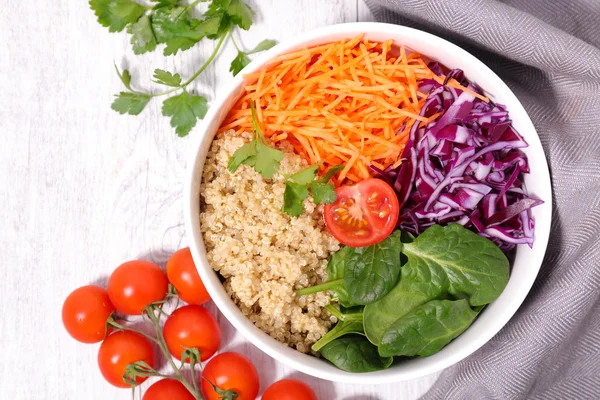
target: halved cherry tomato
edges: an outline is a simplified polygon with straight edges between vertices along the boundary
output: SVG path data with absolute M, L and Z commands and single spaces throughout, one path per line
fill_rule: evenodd
M 182 383 L 177 380 L 166 378 L 158 381 L 152 384 L 146 391 L 143 396 L 142 400 L 195 400 L 194 397 Z
M 233 392 L 237 393 L 236 400 L 255 400 L 259 391 L 259 377 L 256 369 L 250 360 L 238 353 L 230 352 L 226 352 L 218 355 L 211 359 L 203 369 L 201 386 L 204 394 L 207 400 L 218 400 L 232 398 Z M 216 390 L 212 385 L 216 385 Z M 225 394 L 222 392 L 230 392 Z
M 325 206 L 324 215 L 327 228 L 335 238 L 343 244 L 352 247 L 363 247 L 375 244 L 389 236 L 396 226 L 399 214 L 399 203 L 396 194 L 390 185 L 380 179 L 370 178 L 351 186 L 341 186 L 336 189 L 337 198 L 336 202 Z
M 201 361 L 205 361 L 214 355 L 220 346 L 221 334 L 220 328 L 215 318 L 209 311 L 202 307 L 197 305 L 188 305 L 175 310 L 166 321 L 163 330 L 164 335 L 169 351 L 176 359 L 181 360 L 183 351 L 187 348 L 196 348 L 200 351 Z
M 154 369 L 155 363 L 154 351 L 151 343 L 148 339 L 137 333 L 130 331 L 116 331 L 107 337 L 100 346 L 98 354 L 98 362 L 99 368 L 104 378 L 111 384 L 117 387 L 124 388 L 131 387 L 123 379 L 127 365 L 132 364 L 138 361 L 144 361 Z M 140 384 L 145 381 L 148 377 L 136 377 L 136 384 Z
M 85 343 L 96 343 L 102 341 L 106 335 L 106 327 L 107 319 L 115 309 L 109 298 L 108 293 L 105 289 L 94 285 L 87 285 L 79 288 L 73 291 L 66 299 L 63 305 L 62 312 L 62 320 L 66 330 L 75 340 Z
M 177 251 L 171 256 L 167 263 L 166 271 L 169 282 L 176 288 L 179 296 L 182 300 L 189 304 L 195 304 L 200 305 L 206 303 L 211 299 L 201 279 L 197 270 L 191 254 L 190 248 L 185 248 Z
M 145 307 L 152 303 L 162 300 L 166 297 L 168 290 L 168 281 L 164 272 L 155 264 L 151 262 L 142 260 L 137 260 L 124 263 L 114 270 L 109 279 L 108 284 L 108 293 L 111 301 L 117 310 L 125 314 L 134 315 L 141 315 Z
M 284 379 L 274 383 L 270 386 L 267 389 L 263 394 L 261 400 L 318 400 L 314 391 L 304 382 L 294 379 Z

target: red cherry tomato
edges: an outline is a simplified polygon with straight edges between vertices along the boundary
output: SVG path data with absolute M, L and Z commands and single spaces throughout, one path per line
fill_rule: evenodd
M 114 270 L 109 279 L 108 286 L 108 292 L 110 299 L 118 311 L 131 315 L 141 315 L 145 307 L 152 303 L 162 300 L 166 297 L 168 290 L 168 283 L 167 278 L 163 271 L 155 264 L 148 261 L 140 260 L 135 260 L 124 263 Z
M 144 394 L 142 400 L 195 400 L 194 397 L 182 383 L 174 379 L 163 379 L 156 382 L 149 387 Z
M 209 311 L 202 307 L 197 305 L 187 305 L 174 311 L 165 323 L 163 331 L 166 342 L 170 352 L 176 359 L 181 360 L 182 352 L 187 348 L 196 348 L 200 351 L 201 361 L 205 361 L 214 355 L 220 346 L 221 334 L 220 328 L 215 318 Z
M 267 389 L 262 396 L 262 400 L 318 400 L 316 395 L 312 389 L 304 382 L 294 379 L 284 379 L 274 383 L 269 387 Z
M 109 298 L 107 291 L 101 287 L 91 285 L 81 287 L 73 291 L 66 299 L 63 305 L 62 312 L 62 320 L 66 330 L 75 340 L 85 343 L 96 343 L 102 341 L 106 335 L 106 323 L 108 318 L 115 309 Z
M 184 248 L 175 252 L 167 262 L 166 271 L 169 282 L 176 288 L 179 296 L 182 300 L 189 304 L 195 304 L 200 305 L 206 303 L 211 299 L 198 273 L 189 248 Z
M 144 361 L 154 369 L 155 363 L 154 351 L 150 341 L 141 335 L 137 333 L 129 331 L 116 331 L 107 337 L 101 345 L 98 354 L 98 362 L 99 368 L 104 378 L 111 384 L 117 387 L 126 388 L 131 386 L 123 381 L 123 376 L 126 370 L 126 366 L 138 361 Z M 137 378 L 136 379 L 136 384 L 140 384 L 148 378 Z
M 216 391 L 211 384 L 216 385 L 221 391 L 232 391 L 237 393 L 236 400 L 255 400 L 259 391 L 259 378 L 255 367 L 246 357 L 238 353 L 230 352 L 226 352 L 218 355 L 211 359 L 206 365 L 203 370 L 202 379 L 202 390 L 207 400 L 220 400 L 224 397 Z
M 396 226 L 399 214 L 399 204 L 396 193 L 387 183 L 380 179 L 370 178 L 351 186 L 341 186 L 336 189 L 337 197 L 336 203 L 325 205 L 324 215 L 327 228 L 337 240 L 350 247 L 363 247 L 378 243 L 390 235 Z

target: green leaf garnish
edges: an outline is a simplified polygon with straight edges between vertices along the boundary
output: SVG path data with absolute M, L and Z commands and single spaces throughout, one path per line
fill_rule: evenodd
M 328 183 L 331 178 L 335 175 L 340 172 L 344 169 L 344 165 L 336 165 L 332 167 L 331 167 L 322 178 L 318 179 L 317 182 L 324 183 Z
M 205 115 L 207 111 L 207 102 L 206 98 L 189 94 L 185 89 L 181 94 L 168 98 L 163 102 L 162 111 L 163 115 L 171 117 L 171 126 L 176 127 L 176 133 L 181 137 L 186 136 L 196 124 L 198 119 L 202 119 Z
M 170 72 L 159 69 L 155 69 L 154 74 L 155 82 L 164 85 L 174 87 L 180 87 L 182 82 L 181 76 L 177 73 L 173 74 Z
M 124 85 L 125 87 L 131 91 L 134 91 L 131 87 L 131 75 L 127 69 L 123 70 L 123 73 L 120 72 L 116 64 L 114 64 L 115 69 L 121 81 Z
M 231 63 L 229 70 L 231 73 L 232 71 L 233 76 L 236 76 L 244 67 L 248 65 L 251 61 L 246 55 L 246 54 L 240 51 L 238 51 L 238 53 Z
M 256 143 L 253 141 L 245 144 L 237 150 L 230 159 L 228 163 L 228 169 L 231 173 L 235 173 L 241 164 L 244 163 L 247 159 L 256 155 Z
M 246 52 L 247 55 L 253 54 L 267 50 L 275 46 L 276 44 L 275 40 L 266 39 L 262 41 L 252 50 Z
M 289 180 L 290 179 L 299 184 L 307 185 L 315 179 L 319 166 L 323 163 L 317 163 L 289 176 Z
M 128 24 L 136 22 L 142 15 L 144 11 L 144 7 L 131 0 L 90 0 L 89 4 L 97 17 L 100 24 L 108 28 L 110 32 L 121 32 Z
M 113 102 L 110 107 L 121 114 L 137 115 L 141 113 L 151 98 L 151 96 L 147 94 L 140 93 L 126 92 L 121 92 Z
M 244 30 L 248 30 L 252 24 L 255 13 L 247 4 L 240 0 L 230 0 L 227 9 L 227 13 L 231 19 L 232 22 Z
M 337 200 L 337 196 L 336 192 L 334 188 L 331 184 L 327 184 L 318 182 L 313 182 L 309 185 L 315 204 L 329 204 L 333 203 Z
M 306 185 L 295 183 L 288 180 L 286 183 L 284 194 L 284 199 L 283 203 L 282 210 L 283 211 L 292 216 L 300 216 L 302 213 L 304 208 L 303 205 L 303 201 L 308 197 L 309 193 Z
M 254 166 L 255 170 L 259 173 L 264 177 L 268 179 L 272 178 L 276 171 L 280 161 L 282 160 L 284 155 L 282 151 L 273 148 L 261 142 L 256 142 L 256 158 Z
M 135 54 L 141 54 L 152 51 L 156 48 L 157 44 L 151 25 L 149 16 L 144 15 L 136 22 L 128 26 L 128 32 L 132 35 L 130 40 Z

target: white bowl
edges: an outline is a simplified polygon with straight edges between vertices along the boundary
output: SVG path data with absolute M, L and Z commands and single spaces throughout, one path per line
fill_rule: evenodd
M 376 41 L 391 39 L 449 67 L 463 69 L 467 78 L 479 84 L 493 100 L 507 106 L 515 128 L 530 145 L 525 151 L 529 159 L 531 172 L 525 178 L 525 183 L 530 193 L 543 200 L 544 204 L 533 209 L 536 239 L 533 248 L 521 244 L 517 250 L 508 284 L 499 298 L 487 307 L 469 329 L 436 354 L 423 358 L 416 358 L 396 363 L 387 370 L 367 373 L 350 373 L 338 369 L 326 361 L 299 352 L 276 341 L 251 323 L 238 309 L 224 289 L 217 275 L 208 264 L 199 222 L 200 207 L 199 190 L 206 155 L 216 131 L 241 92 L 243 85 L 243 74 L 239 74 L 226 88 L 220 91 L 220 97 L 213 103 L 200 128 L 196 130 L 185 182 L 185 222 L 193 257 L 205 286 L 219 309 L 234 326 L 251 342 L 272 357 L 302 372 L 327 380 L 350 383 L 377 384 L 409 380 L 430 374 L 450 366 L 465 358 L 489 341 L 508 321 L 515 313 L 529 292 L 538 273 L 546 250 L 550 230 L 551 214 L 551 188 L 548 167 L 540 141 L 533 125 L 521 103 L 507 86 L 497 75 L 474 56 L 457 46 L 437 36 L 407 27 L 378 23 L 349 23 L 317 29 L 297 36 L 276 46 L 255 59 L 243 72 L 248 73 L 258 70 L 273 57 L 301 48 L 351 38 L 360 33 L 365 33 L 365 38 Z

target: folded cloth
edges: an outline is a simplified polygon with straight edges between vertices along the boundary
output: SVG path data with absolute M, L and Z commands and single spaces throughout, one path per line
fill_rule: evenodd
M 526 108 L 538 131 L 550 166 L 554 196 L 552 230 L 548 250 L 539 275 L 527 299 L 513 318 L 491 341 L 465 360 L 444 371 L 436 383 L 422 399 L 542 399 L 600 399 L 600 0 L 365 0 L 378 21 L 410 26 L 433 33 L 461 46 L 482 60 L 508 84 Z

